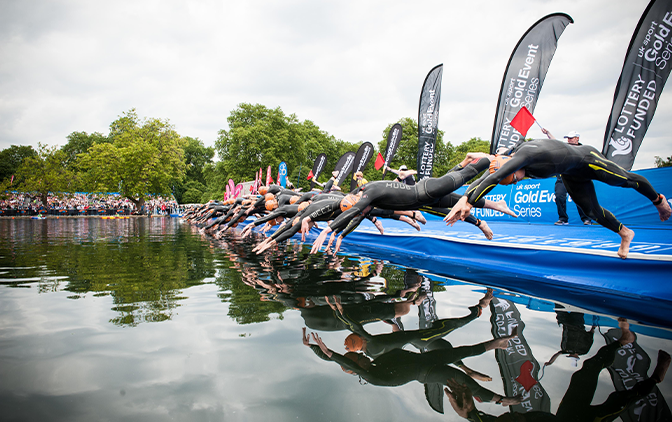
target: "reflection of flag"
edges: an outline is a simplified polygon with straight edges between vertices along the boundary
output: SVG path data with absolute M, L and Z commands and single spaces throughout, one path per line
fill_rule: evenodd
M 308 175 L 307 180 L 309 180 L 314 177 L 314 175 L 312 169 L 311 169 Z
M 377 157 L 374 165 L 376 170 L 380 170 L 380 169 L 383 165 L 385 162 L 385 161 L 381 153 L 379 153 Z
M 529 129 L 534 123 L 535 119 L 528 109 L 524 105 L 516 115 L 511 122 L 510 125 L 520 133 L 521 135 L 526 136 Z

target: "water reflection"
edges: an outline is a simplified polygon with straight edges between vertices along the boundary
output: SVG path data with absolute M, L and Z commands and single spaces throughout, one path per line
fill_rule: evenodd
M 170 319 L 182 298 L 181 290 L 199 284 L 216 274 L 212 254 L 203 249 L 198 240 L 182 231 L 175 231 L 168 219 L 128 219 L 120 220 L 76 219 L 39 220 L 4 221 L 0 226 L 0 234 L 4 240 L 0 243 L 1 266 L 5 269 L 0 282 L 11 287 L 24 287 L 29 283 L 36 283 L 39 293 L 62 291 L 73 293 L 68 298 L 79 299 L 90 293 L 97 297 L 110 295 L 113 299 L 118 316 L 110 320 L 115 325 L 134 326 L 142 322 L 156 322 Z
M 73 420 L 75 403 L 86 403 L 98 391 L 97 402 L 110 401 L 101 415 L 108 419 L 144 419 L 168 409 L 174 420 L 316 420 L 394 419 L 401 414 L 425 420 L 455 420 L 464 413 L 473 418 L 504 413 L 573 420 L 627 407 L 623 420 L 671 420 L 665 396 L 672 386 L 668 378 L 660 389 L 650 381 L 659 348 L 671 349 L 670 331 L 633 324 L 634 341 L 619 346 L 623 331 L 615 318 L 558 303 L 450 279 L 371 258 L 341 255 L 312 255 L 299 243 L 291 241 L 258 256 L 250 251 L 262 237 L 249 241 L 230 231 L 219 241 L 173 219 L 162 219 L 0 221 L 0 311 L 3 323 L 0 333 L 0 375 L 8 387 L 0 388 L 0 405 L 29 421 L 38 408 L 50 409 L 49 401 L 62 396 L 63 420 Z M 200 418 L 193 415 L 195 397 L 209 397 Z M 125 401 L 142 396 L 142 412 Z M 52 381 L 64 376 L 67 394 L 62 395 L 63 386 Z M 94 325 L 99 312 L 105 324 Z M 580 415 L 562 413 L 578 408 Z M 308 405 L 312 412 L 296 413 Z M 54 321 L 46 330 L 42 321 Z M 282 396 L 267 404 L 273 394 Z M 79 369 L 83 359 L 86 375 Z

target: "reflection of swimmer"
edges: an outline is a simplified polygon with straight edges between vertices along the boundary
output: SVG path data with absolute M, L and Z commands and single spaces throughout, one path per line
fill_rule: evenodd
M 486 173 L 469 187 L 460 201 L 446 218 L 449 224 L 466 217 L 477 200 L 483 197 L 498 184 L 512 184 L 525 177 L 538 178 L 547 178 L 560 174 L 568 192 L 575 202 L 591 219 L 620 236 L 622 241 L 617 256 L 626 259 L 630 245 L 635 233 L 626 227 L 610 212 L 599 205 L 594 187 L 593 180 L 597 180 L 612 186 L 635 189 L 639 193 L 651 201 L 658 211 L 661 221 L 666 221 L 672 214 L 672 210 L 665 197 L 657 192 L 645 177 L 625 170 L 616 164 L 608 160 L 592 146 L 573 146 L 557 140 L 533 140 L 515 147 L 511 157 L 498 157 L 491 168 L 495 171 L 491 174 Z
M 651 377 L 638 382 L 629 390 L 618 391 L 611 393 L 605 402 L 599 405 L 591 405 L 597 385 L 600 372 L 613 363 L 615 355 L 621 347 L 627 346 L 634 341 L 635 336 L 629 329 L 629 323 L 624 319 L 619 319 L 619 326 L 622 331 L 622 336 L 618 341 L 602 347 L 595 356 L 584 362 L 582 368 L 573 374 L 569 386 L 555 415 L 546 412 L 510 413 L 497 417 L 477 411 L 469 386 L 456 381 L 449 380 L 445 392 L 453 408 L 459 415 L 472 421 L 574 421 L 578 422 L 587 421 L 613 421 L 625 410 L 639 400 L 647 396 L 656 384 L 663 381 L 672 359 L 669 354 L 661 350 L 659 352 L 657 365 Z
M 394 349 L 403 347 L 407 344 L 412 344 L 419 349 L 425 349 L 433 342 L 442 338 L 451 332 L 467 324 L 480 316 L 484 308 L 488 307 L 493 293 L 489 291 L 483 299 L 476 305 L 469 308 L 470 314 L 460 318 L 441 319 L 433 322 L 430 328 L 402 331 L 373 335 L 368 333 L 361 324 L 349 318 L 348 314 L 341 311 L 339 316 L 353 333 L 348 336 L 345 341 L 346 351 L 353 352 L 361 351 L 374 358 Z
M 308 346 L 322 359 L 338 363 L 344 371 L 358 375 L 368 383 L 379 386 L 400 386 L 412 381 L 417 381 L 424 384 L 438 382 L 445 383 L 448 378 L 457 377 L 478 391 L 477 395 L 482 401 L 499 403 L 506 406 L 520 402 L 521 398 L 507 398 L 481 387 L 467 375 L 449 365 L 467 357 L 476 356 L 490 350 L 506 348 L 509 341 L 517 335 L 515 329 L 512 335 L 469 346 L 463 346 L 451 349 L 443 349 L 422 353 L 415 353 L 401 349 L 394 349 L 379 356 L 372 361 L 363 354 L 350 352 L 341 355 L 329 349 L 316 333 L 312 333 L 312 337 L 316 344 L 310 344 L 310 338 L 304 327 L 302 336 L 304 345 Z

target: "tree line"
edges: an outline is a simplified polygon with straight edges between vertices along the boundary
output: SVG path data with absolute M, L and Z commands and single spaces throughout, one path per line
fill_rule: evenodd
M 67 142 L 60 147 L 38 144 L 37 148 L 13 145 L 0 152 L 0 194 L 12 190 L 34 193 L 46 205 L 47 194 L 65 195 L 69 192 L 117 192 L 129 199 L 140 209 L 149 195 L 173 195 L 179 203 L 201 203 L 222 199 L 229 179 L 237 183 L 254 180 L 255 171 L 262 167 L 264 178 L 269 165 L 275 180 L 279 163 L 285 161 L 288 167 L 288 180 L 307 191 L 311 183 L 306 179 L 316 157 L 321 153 L 327 153 L 327 164 L 318 181 L 326 181 L 339 158 L 346 152 L 355 152 L 363 142 L 345 142 L 322 130 L 311 120 L 300 121 L 295 114 L 286 115 L 279 107 L 272 109 L 260 104 L 241 103 L 227 118 L 228 128 L 220 130 L 214 147 L 206 147 L 200 139 L 178 134 L 168 119 L 140 118 L 134 108 L 125 112 L 109 125 L 109 134 L 73 132 L 66 137 Z M 456 164 L 470 151 L 489 152 L 489 141 L 473 138 L 456 146 L 444 140 L 444 131 L 438 131 L 435 152 L 434 176 L 442 175 Z M 418 125 L 416 120 L 406 117 L 398 121 L 402 127 L 402 138 L 391 167 L 397 168 L 403 164 L 415 168 L 418 140 Z M 390 122 L 381 132 L 373 158 L 364 171 L 364 176 L 368 181 L 380 180 L 383 174 L 372 166 L 378 151 L 384 151 L 389 130 L 396 122 Z M 656 156 L 657 167 L 672 165 L 672 159 L 663 160 Z M 342 187 L 347 191 L 350 185 L 345 181 Z M 387 178 L 395 177 L 388 173 Z

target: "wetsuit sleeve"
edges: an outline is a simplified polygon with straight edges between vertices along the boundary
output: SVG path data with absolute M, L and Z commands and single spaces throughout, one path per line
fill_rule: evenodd
M 345 324 L 347 328 L 354 333 L 359 335 L 365 339 L 370 342 L 375 338 L 369 334 L 359 322 L 354 320 L 345 314 L 341 315 L 339 312 L 334 312 L 336 318 Z
M 276 211 L 261 217 L 256 220 L 252 223 L 255 227 L 265 223 L 276 218 L 280 216 L 285 216 L 286 213 L 284 211 L 280 211 L 276 210 Z
M 490 175 L 487 170 L 483 176 L 467 188 L 465 194 L 468 198 L 468 202 L 473 206 L 478 201 L 498 185 L 500 181 L 511 174 L 527 165 L 527 159 L 520 153 L 515 155 L 498 170 Z
M 341 230 L 334 230 L 334 232 L 338 233 L 342 233 L 341 236 L 343 238 L 353 231 L 360 225 L 362 221 L 366 216 L 359 214 L 353 218 L 349 221 L 346 227 Z
M 326 360 L 330 360 L 337 363 L 344 368 L 353 372 L 361 376 L 366 379 L 368 375 L 367 371 L 362 368 L 354 362 L 348 358 L 344 356 L 332 351 L 332 355 L 331 358 L 327 357 L 320 349 L 319 346 L 311 345 L 311 349 L 320 357 Z M 317 351 L 314 351 L 316 347 Z
M 330 229 L 334 231 L 342 231 L 348 224 L 351 220 L 361 213 L 363 209 L 369 205 L 369 202 L 362 198 L 351 208 L 340 215 L 334 219 L 329 226 Z

